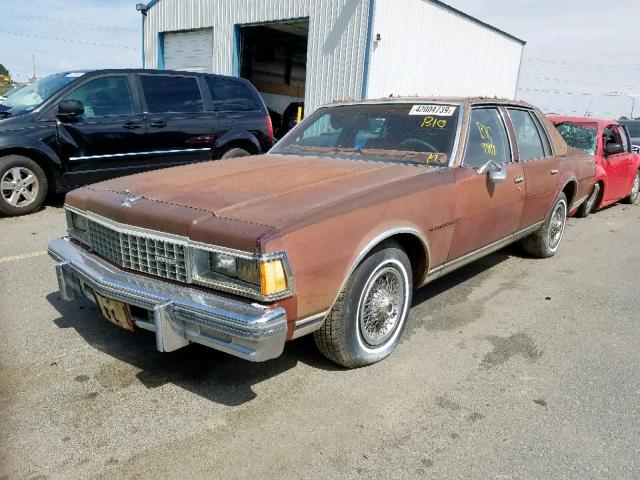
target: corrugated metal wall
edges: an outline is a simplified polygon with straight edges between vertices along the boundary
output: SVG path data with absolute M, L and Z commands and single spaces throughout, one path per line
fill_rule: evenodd
M 372 37 L 379 33 L 382 37 L 381 41 L 373 43 L 368 84 L 368 96 L 372 98 L 399 94 L 404 95 L 426 95 L 495 96 L 514 98 L 516 90 L 523 45 L 517 41 L 481 25 L 432 2 L 421 0 L 375 0 L 375 8 Z
M 147 68 L 156 68 L 158 57 L 158 33 L 213 27 L 213 73 L 234 74 L 234 25 L 257 23 L 307 17 L 310 19 L 309 32 L 305 109 L 307 114 L 321 104 L 333 100 L 361 97 L 370 0 L 160 0 L 149 9 L 145 22 L 145 55 Z

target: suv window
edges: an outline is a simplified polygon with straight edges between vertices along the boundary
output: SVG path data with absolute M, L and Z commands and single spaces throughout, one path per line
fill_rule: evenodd
M 526 161 L 538 158 L 545 157 L 545 150 L 541 138 L 540 133 L 529 112 L 525 110 L 514 109 L 508 108 L 516 136 L 520 161 Z
M 476 108 L 471 111 L 470 127 L 469 138 L 463 162 L 464 166 L 478 169 L 489 161 L 493 161 L 497 163 L 505 163 L 511 161 L 511 156 L 507 134 L 504 124 L 497 109 L 495 108 Z
M 209 89 L 215 110 L 220 111 L 242 111 L 259 110 L 260 106 L 251 90 L 242 82 L 235 80 L 210 76 L 206 76 L 206 82 Z
M 89 118 L 107 116 L 128 115 L 133 114 L 133 107 L 132 96 L 128 81 L 126 76 L 109 76 L 95 79 L 84 84 L 72 92 L 63 99 L 68 100 L 76 100 L 82 102 L 84 106 L 84 118 Z
M 141 80 L 147 105 L 148 113 L 180 112 L 200 112 L 204 110 L 203 103 L 197 79 L 194 77 L 170 76 L 166 75 L 140 75 Z

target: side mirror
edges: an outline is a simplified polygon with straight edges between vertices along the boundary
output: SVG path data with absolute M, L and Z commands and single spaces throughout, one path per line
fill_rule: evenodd
M 623 145 L 622 145 L 618 143 L 607 143 L 604 150 L 606 155 L 614 155 L 622 153 L 625 151 Z
M 507 178 L 507 171 L 501 165 L 496 165 L 489 170 L 489 179 L 494 183 L 499 183 L 504 182 Z
M 83 115 L 84 113 L 84 106 L 82 102 L 77 100 L 64 100 L 59 103 L 57 113 L 58 117 L 65 119 L 74 119 Z
M 488 172 L 491 182 L 496 183 L 504 182 L 507 177 L 507 171 L 503 167 L 503 166 L 493 161 L 489 161 L 481 166 L 477 171 L 478 174 L 483 174 Z

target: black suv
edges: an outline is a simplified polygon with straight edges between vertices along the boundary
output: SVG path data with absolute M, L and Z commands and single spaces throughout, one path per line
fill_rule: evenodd
M 0 214 L 19 215 L 32 212 L 42 204 L 48 191 L 64 192 L 81 185 L 141 171 L 212 159 L 235 157 L 265 152 L 273 145 L 273 128 L 264 103 L 257 91 L 248 81 L 239 78 L 197 73 L 160 70 L 98 70 L 59 73 L 43 78 L 11 95 L 0 104 Z

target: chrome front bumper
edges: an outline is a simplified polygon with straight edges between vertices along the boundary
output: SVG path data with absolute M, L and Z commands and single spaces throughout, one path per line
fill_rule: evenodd
M 284 309 L 268 307 L 253 303 L 226 298 L 216 294 L 128 272 L 115 267 L 67 238 L 52 241 L 47 252 L 56 262 L 56 273 L 62 298 L 69 301 L 85 296 L 95 302 L 94 292 L 108 298 L 118 300 L 147 311 L 147 316 L 133 316 L 135 326 L 156 332 L 157 350 L 164 352 L 174 351 L 193 341 L 251 361 L 264 361 L 279 356 L 283 351 L 287 329 L 287 321 Z

